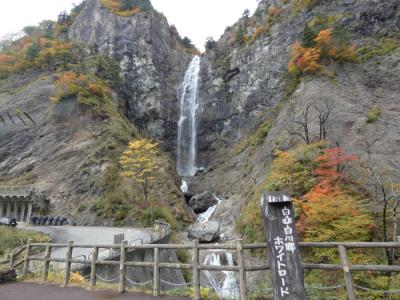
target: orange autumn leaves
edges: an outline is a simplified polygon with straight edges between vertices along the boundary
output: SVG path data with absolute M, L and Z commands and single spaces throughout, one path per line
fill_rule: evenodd
M 341 147 L 324 149 L 314 160 L 316 166 L 314 170 L 314 175 L 318 179 L 316 185 L 306 194 L 300 199 L 296 200 L 300 213 L 298 224 L 299 233 L 308 241 L 333 241 L 339 239 L 344 241 L 361 240 L 367 240 L 371 232 L 375 227 L 372 217 L 360 208 L 362 200 L 360 196 L 350 188 L 352 183 L 350 178 L 344 172 L 345 168 L 348 163 L 358 159 L 356 155 L 345 153 Z
M 278 151 L 272 165 L 272 170 L 267 179 L 268 185 L 265 190 L 283 190 L 291 194 L 296 204 L 298 218 L 297 225 L 300 236 L 306 241 L 336 241 L 367 240 L 374 227 L 373 219 L 369 213 L 361 208 L 365 207 L 362 199 L 350 177 L 345 173 L 346 167 L 357 160 L 357 156 L 346 153 L 341 147 L 326 148 L 324 143 L 319 142 L 306 145 L 300 145 L 288 151 Z
M 51 100 L 58 103 L 61 99 L 66 98 L 70 96 L 76 96 L 79 103 L 98 106 L 106 97 L 110 96 L 110 91 L 106 84 L 102 81 L 94 76 L 90 76 L 73 72 L 65 72 L 61 74 L 56 82 L 56 94 Z
M 298 41 L 292 46 L 291 57 L 288 66 L 288 71 L 293 75 L 299 75 L 303 73 L 316 73 L 322 69 L 324 63 L 328 63 L 333 60 L 338 61 L 349 61 L 356 60 L 356 46 L 341 43 L 335 43 L 335 42 L 332 36 L 332 29 L 328 28 L 328 29 L 321 30 L 313 40 L 314 44 L 312 47 L 304 47 Z

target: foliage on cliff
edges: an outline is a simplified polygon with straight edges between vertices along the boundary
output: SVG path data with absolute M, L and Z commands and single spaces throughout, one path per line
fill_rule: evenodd
M 359 240 L 361 236 L 367 241 L 373 228 L 373 220 L 368 213 L 362 210 L 362 195 L 357 192 L 351 180 L 343 171 L 343 166 L 355 159 L 354 155 L 347 155 L 339 148 L 325 148 L 325 144 L 320 142 L 307 145 L 300 145 L 288 151 L 279 151 L 275 153 L 276 157 L 273 162 L 271 171 L 265 182 L 246 207 L 238 223 L 237 229 L 251 241 L 260 241 L 264 240 L 261 221 L 253 221 L 262 217 L 257 203 L 262 192 L 281 190 L 288 192 L 295 200 L 298 208 L 299 220 L 298 224 L 300 236 L 306 240 L 332 241 L 336 240 L 335 232 L 342 232 L 341 240 Z M 336 213 L 340 207 L 341 213 Z M 355 229 L 349 232 L 349 228 Z
M 144 12 L 152 10 L 152 6 L 149 0 L 101 0 L 102 5 L 103 5 L 119 16 L 126 17 L 132 16 L 142 11 Z
M 338 27 L 332 28 L 328 26 L 333 22 L 326 19 L 316 18 L 307 24 L 304 30 L 302 43 L 296 42 L 292 47 L 291 57 L 288 66 L 289 73 L 295 76 L 298 76 L 303 73 L 316 73 L 322 70 L 324 64 L 326 65 L 334 61 L 340 62 L 347 61 L 357 61 L 357 55 L 356 46 L 349 43 L 345 37 L 342 29 Z
M 83 56 L 82 47 L 69 42 L 65 37 L 67 31 L 83 7 L 85 3 L 84 1 L 79 5 L 74 7 L 70 13 L 62 12 L 59 16 L 57 22 L 48 20 L 43 21 L 37 26 L 28 26 L 23 29 L 25 34 L 21 37 L 17 38 L 12 37 L 1 41 L 0 48 L 0 79 L 6 78 L 13 74 L 25 71 L 29 69 L 50 68 L 62 70 L 68 69 L 68 66 L 72 64 L 78 64 Z
M 100 111 L 107 98 L 111 96 L 111 92 L 105 82 L 93 75 L 88 75 L 75 73 L 75 72 L 70 71 L 61 74 L 56 82 L 56 94 L 51 100 L 57 103 L 63 99 L 67 98 L 72 96 L 77 98 L 78 103 L 89 106 L 93 107 L 96 111 Z

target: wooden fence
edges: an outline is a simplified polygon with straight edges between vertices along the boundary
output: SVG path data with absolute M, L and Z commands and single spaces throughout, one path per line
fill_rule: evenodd
M 191 269 L 193 276 L 194 299 L 200 299 L 200 271 L 204 270 L 213 271 L 232 271 L 238 273 L 239 282 L 240 300 L 248 299 L 247 293 L 246 272 L 269 270 L 269 265 L 246 265 L 245 261 L 244 250 L 266 249 L 266 243 L 254 244 L 243 244 L 241 240 L 237 240 L 235 244 L 201 244 L 196 240 L 191 244 L 160 244 L 138 245 L 128 245 L 125 240 L 119 245 L 97 245 L 75 244 L 71 241 L 66 244 L 38 243 L 27 242 L 23 259 L 12 264 L 13 268 L 23 263 L 22 274 L 23 279 L 28 275 L 30 261 L 43 261 L 42 281 L 46 281 L 48 276 L 50 262 L 66 263 L 63 287 L 67 287 L 70 281 L 71 267 L 72 263 L 91 265 L 90 284 L 92 290 L 96 285 L 96 266 L 101 265 L 114 265 L 119 266 L 119 292 L 125 292 L 126 272 L 126 267 L 153 267 L 153 296 L 160 296 L 160 268 Z M 341 264 L 323 264 L 303 263 L 304 269 L 334 270 L 343 270 L 346 292 L 349 300 L 355 299 L 354 287 L 351 272 L 355 271 L 374 272 L 400 272 L 400 265 L 356 265 L 350 264 L 347 253 L 349 249 L 400 248 L 400 242 L 305 242 L 298 244 L 303 248 L 337 248 Z M 199 262 L 199 250 L 226 250 L 237 251 L 237 266 L 218 266 L 204 265 Z M 179 249 L 192 250 L 192 263 L 168 263 L 160 262 L 160 253 L 162 249 L 178 250 Z M 126 261 L 126 252 L 137 249 L 152 249 L 154 254 L 152 262 L 142 262 Z M 100 260 L 98 256 L 100 249 L 116 249 L 120 251 L 120 261 Z M 92 248 L 92 259 L 73 259 L 72 254 L 74 248 Z M 67 247 L 66 258 L 51 258 L 52 248 Z M 31 253 L 34 246 L 44 250 L 44 255 L 40 257 Z M 14 263 L 17 252 L 10 256 L 10 261 Z

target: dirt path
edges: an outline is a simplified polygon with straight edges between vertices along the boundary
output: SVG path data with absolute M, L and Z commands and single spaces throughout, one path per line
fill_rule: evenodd
M 80 288 L 62 288 L 51 285 L 44 285 L 32 283 L 14 283 L 12 284 L 0 285 L 0 300 L 112 300 L 153 300 L 157 299 L 170 300 L 188 300 L 191 298 L 179 297 L 154 297 L 147 295 L 142 295 L 134 293 L 130 293 L 120 294 L 116 292 L 108 291 L 100 291 L 90 292 Z

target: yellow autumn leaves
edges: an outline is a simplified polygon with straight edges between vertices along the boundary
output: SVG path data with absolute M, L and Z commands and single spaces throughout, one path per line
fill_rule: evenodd
M 121 156 L 119 161 L 122 169 L 121 175 L 128 178 L 132 179 L 138 183 L 142 185 L 145 198 L 147 201 L 148 189 L 148 184 L 155 180 L 155 174 L 160 168 L 160 163 L 159 154 L 157 149 L 157 145 L 148 139 L 138 139 L 130 142 L 125 150 Z

